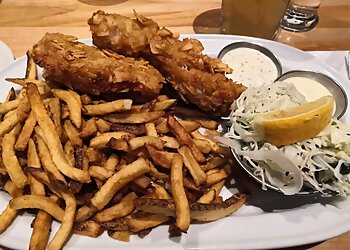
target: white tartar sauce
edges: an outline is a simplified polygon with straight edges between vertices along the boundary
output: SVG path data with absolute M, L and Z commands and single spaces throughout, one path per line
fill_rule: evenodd
M 304 95 L 307 101 L 314 101 L 324 96 L 332 96 L 331 92 L 325 87 L 322 84 L 315 80 L 309 78 L 303 77 L 291 77 L 284 80 L 286 82 L 292 83 L 300 93 Z
M 279 74 L 275 65 L 271 59 L 259 51 L 254 49 L 248 48 L 236 48 L 228 52 L 222 57 L 222 61 L 228 65 L 233 70 L 232 74 L 227 74 L 226 76 L 236 82 L 241 83 L 248 87 L 256 87 L 265 84 L 272 84 Z

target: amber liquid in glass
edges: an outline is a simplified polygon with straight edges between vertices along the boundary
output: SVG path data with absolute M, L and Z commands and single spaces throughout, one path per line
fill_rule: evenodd
M 276 31 L 288 5 L 289 0 L 222 0 L 222 14 L 221 33 L 226 34 L 230 34 L 251 36 L 269 39 L 273 39 Z

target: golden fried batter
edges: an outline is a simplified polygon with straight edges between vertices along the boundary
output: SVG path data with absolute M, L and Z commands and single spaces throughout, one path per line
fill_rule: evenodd
M 202 54 L 203 47 L 199 40 L 193 39 L 189 39 L 179 40 L 177 35 L 164 28 L 160 29 L 157 24 L 152 20 L 144 17 L 135 13 L 135 19 L 131 19 L 117 14 L 107 14 L 102 11 L 97 11 L 88 21 L 92 35 L 94 44 L 100 48 L 107 48 L 122 54 L 138 57 L 143 57 L 162 73 L 166 80 L 170 82 L 174 88 L 184 100 L 193 103 L 203 110 L 208 111 L 215 115 L 222 115 L 228 112 L 231 104 L 246 89 L 243 85 L 234 83 L 233 81 L 225 77 L 225 73 L 232 73 L 231 69 L 219 59 L 209 57 L 209 56 Z
M 107 14 L 99 9 L 88 21 L 89 26 L 90 24 L 90 29 L 93 35 L 93 43 L 98 47 L 106 49 L 110 49 L 124 55 L 133 55 L 148 48 L 150 40 L 159 29 L 158 24 L 151 19 L 139 15 L 134 11 L 136 19 L 132 19 L 118 14 Z
M 45 69 L 45 73 L 50 79 L 64 84 L 71 88 L 81 91 L 83 93 L 96 95 L 132 91 L 136 91 L 147 97 L 154 97 L 158 95 L 162 87 L 161 83 L 164 79 L 161 74 L 146 61 L 122 56 L 110 51 L 104 51 L 92 46 L 89 46 L 76 41 L 77 37 L 54 33 L 47 33 L 38 43 L 33 46 L 30 55 L 38 65 Z

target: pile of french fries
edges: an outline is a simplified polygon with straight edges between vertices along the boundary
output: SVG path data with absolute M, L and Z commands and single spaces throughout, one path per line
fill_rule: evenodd
M 171 234 L 187 232 L 191 221 L 205 222 L 218 220 L 234 212 L 245 203 L 246 195 L 236 194 L 224 201 L 220 193 L 229 174 L 231 161 L 227 154 L 227 149 L 223 148 L 212 139 L 217 133 L 217 121 L 193 118 L 180 120 L 174 117 L 175 100 L 162 95 L 153 101 L 142 105 L 133 105 L 132 100 L 125 99 L 108 102 L 84 95 L 49 82 L 38 80 L 36 66 L 29 57 L 25 78 L 6 79 L 24 87 L 17 93 L 11 89 L 4 103 L 0 104 L 1 121 L 0 126 L 1 149 L 0 170 L 0 187 L 12 197 L 6 208 L 0 215 L 0 233 L 4 232 L 15 219 L 21 209 L 35 214 L 29 249 L 61 249 L 71 233 L 93 237 L 97 237 L 106 230 L 111 238 L 128 242 L 131 234 L 138 234 L 141 238 L 148 234 L 152 228 L 168 222 Z M 52 240 L 48 242 L 52 220 L 62 223 Z

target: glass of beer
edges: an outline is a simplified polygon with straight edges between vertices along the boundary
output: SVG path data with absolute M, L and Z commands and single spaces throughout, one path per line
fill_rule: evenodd
M 286 11 L 289 1 L 290 0 L 222 0 L 221 29 L 221 33 L 226 34 L 230 34 L 250 36 L 258 37 L 268 39 L 274 39 L 275 36 L 280 24 L 280 22 Z
M 291 0 L 288 8 L 281 22 L 281 28 L 290 31 L 299 32 L 308 31 L 314 28 L 318 24 L 319 18 L 317 11 L 320 5 L 322 0 Z

